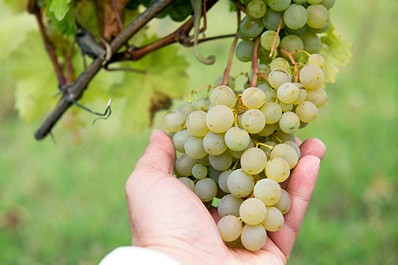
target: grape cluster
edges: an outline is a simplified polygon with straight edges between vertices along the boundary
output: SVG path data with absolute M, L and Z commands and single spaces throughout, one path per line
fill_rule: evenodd
M 237 88 L 234 79 L 230 77 L 225 82 L 217 82 L 208 95 L 193 102 L 182 103 L 177 110 L 167 113 L 164 118 L 164 124 L 171 134 L 174 146 L 178 153 L 175 165 L 175 173 L 179 180 L 195 193 L 206 205 L 210 205 L 215 198 L 219 199 L 218 212 L 221 218 L 217 225 L 223 240 L 233 246 L 238 245 L 252 251 L 260 250 L 265 244 L 268 231 L 274 232 L 283 228 L 285 215 L 290 209 L 290 196 L 282 187 L 297 164 L 300 157 L 300 150 L 295 140 L 295 132 L 318 118 L 318 108 L 323 106 L 328 99 L 324 86 L 324 73 L 322 69 L 325 64 L 323 56 L 319 53 L 322 43 L 317 33 L 326 30 L 330 25 L 329 10 L 335 2 L 331 0 L 309 0 L 305 1 L 293 0 L 253 0 L 241 2 L 245 5 L 247 16 L 242 19 L 236 35 L 243 39 L 237 46 L 235 52 L 237 59 L 246 62 L 251 61 L 254 67 L 242 88 Z

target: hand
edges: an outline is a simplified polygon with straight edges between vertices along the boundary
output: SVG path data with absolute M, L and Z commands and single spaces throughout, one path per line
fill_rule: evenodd
M 287 187 L 285 187 L 291 196 L 291 209 L 285 216 L 285 224 L 283 229 L 277 232 L 269 233 L 265 246 L 257 252 L 251 252 L 244 249 L 232 249 L 225 246 L 218 232 L 216 222 L 220 219 L 216 209 L 207 209 L 196 195 L 177 179 L 173 174 L 175 152 L 170 138 L 164 133 L 160 131 L 154 131 L 151 137 L 150 143 L 141 159 L 137 163 L 126 184 L 126 191 L 133 245 L 154 249 L 167 254 L 183 264 L 285 264 L 291 252 L 300 228 L 316 182 L 321 160 L 325 152 L 325 145 L 318 139 L 309 139 L 301 144 L 301 158 L 292 173 Z

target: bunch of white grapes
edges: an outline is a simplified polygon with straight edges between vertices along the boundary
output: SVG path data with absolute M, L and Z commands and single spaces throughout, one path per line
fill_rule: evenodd
M 309 0 L 305 1 L 293 0 L 254 0 L 241 2 L 245 5 L 247 16 L 243 18 L 237 33 L 242 40 L 236 48 L 236 56 L 242 61 L 259 60 L 258 71 L 261 75 L 257 82 L 252 83 L 253 75 L 248 78 L 245 88 L 237 89 L 232 79 L 226 84 L 216 85 L 206 97 L 192 102 L 183 103 L 177 110 L 167 113 L 164 118 L 164 124 L 171 134 L 174 147 L 178 153 L 175 165 L 175 174 L 179 180 L 195 193 L 207 206 L 211 205 L 214 199 L 218 199 L 218 212 L 221 218 L 217 225 L 222 239 L 230 245 L 239 245 L 251 251 L 257 251 L 263 247 L 267 239 L 267 231 L 274 232 L 283 228 L 285 214 L 289 211 L 291 202 L 289 195 L 282 187 L 297 164 L 300 157 L 300 150 L 295 138 L 295 132 L 318 118 L 318 109 L 326 103 L 327 95 L 324 86 L 324 73 L 322 69 L 325 64 L 323 56 L 318 53 L 322 44 L 317 33 L 325 31 L 330 24 L 329 10 L 335 2 L 331 0 Z M 258 57 L 253 55 L 254 43 L 256 37 L 259 42 Z M 273 48 L 275 53 L 270 60 L 268 55 Z

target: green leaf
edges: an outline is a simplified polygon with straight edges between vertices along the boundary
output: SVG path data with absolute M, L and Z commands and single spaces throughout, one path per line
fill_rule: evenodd
M 326 63 L 323 69 L 325 73 L 325 81 L 329 83 L 334 83 L 336 80 L 336 76 L 340 68 L 347 65 L 350 61 L 352 56 L 351 49 L 352 45 L 346 41 L 341 37 L 336 35 L 334 31 L 334 27 L 332 25 L 328 31 L 327 31 L 326 35 L 321 37 L 323 45 L 321 52 L 325 59 Z
M 70 9 L 70 4 L 71 0 L 53 0 L 50 5 L 49 10 L 50 12 L 54 13 L 55 18 L 59 21 L 63 20 Z

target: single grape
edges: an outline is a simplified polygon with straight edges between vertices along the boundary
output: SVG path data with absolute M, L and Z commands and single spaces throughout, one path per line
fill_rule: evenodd
M 255 134 L 259 132 L 264 128 L 266 121 L 264 114 L 259 110 L 257 109 L 250 109 L 243 113 L 243 114 L 241 118 L 241 126 L 247 131 L 252 134 Z
M 290 196 L 286 190 L 282 189 L 281 190 L 281 195 L 279 201 L 273 206 L 279 209 L 282 213 L 282 214 L 286 214 L 289 210 L 291 205 L 291 200 Z
M 297 115 L 293 112 L 291 112 L 289 111 L 282 114 L 281 118 L 279 121 L 279 126 L 282 131 L 287 134 L 293 134 L 299 129 L 300 125 L 300 121 Z
M 192 112 L 196 109 L 195 108 L 193 104 L 189 102 L 185 102 L 183 103 L 178 107 L 178 111 L 180 112 L 186 117 Z
M 262 171 L 263 171 L 267 163 L 267 157 L 263 150 L 259 148 L 254 147 L 248 149 L 243 153 L 240 161 L 242 170 L 249 174 L 253 175 L 258 174 Z
M 174 134 L 172 138 L 173 144 L 175 148 L 178 152 L 184 153 L 185 151 L 184 146 L 185 142 L 189 135 L 188 131 L 185 129 L 180 131 L 179 131 Z
M 233 159 L 229 152 L 224 152 L 223 154 L 214 156 L 215 155 L 209 155 L 209 159 L 210 165 L 214 168 L 219 171 L 223 171 L 228 170 L 231 165 L 233 161 Z
M 223 191 L 227 193 L 230 193 L 227 186 L 227 181 L 229 176 L 232 171 L 232 170 L 228 169 L 230 170 L 223 171 L 219 176 L 218 181 L 219 188 Z
M 189 133 L 194 136 L 199 137 L 204 137 L 207 133 L 210 130 L 207 128 L 206 121 L 206 112 L 199 110 L 195 111 L 194 111 L 189 114 L 186 120 L 186 127 Z
M 268 3 L 271 8 L 276 11 L 282 11 L 288 8 L 291 3 L 291 0 L 268 0 Z
M 193 136 L 189 136 L 185 142 L 184 147 L 185 153 L 190 157 L 194 159 L 199 159 L 204 158 L 207 154 L 204 148 L 203 147 L 203 138 L 201 138 Z
M 271 206 L 278 202 L 280 198 L 281 194 L 281 188 L 279 184 L 279 183 L 274 180 L 270 179 L 262 179 L 256 183 L 254 187 L 253 194 L 254 192 L 254 197 L 261 200 L 266 206 Z
M 258 133 L 258 135 L 263 136 L 261 137 L 266 137 L 271 135 L 275 132 L 277 128 L 277 124 L 276 123 L 274 124 L 266 124 L 263 129 L 263 130 Z
M 239 210 L 240 206 L 243 202 L 243 200 L 239 197 L 237 197 L 231 194 L 226 195 L 220 199 L 217 209 L 218 213 L 221 218 L 228 215 L 233 215 L 237 217 L 239 216 Z
M 184 114 L 178 111 L 174 111 L 167 113 L 164 117 L 164 123 L 166 127 L 167 130 L 173 133 L 174 133 L 183 129 L 185 125 L 185 119 L 186 119 Z
M 300 83 L 296 83 L 295 82 L 296 86 L 300 87 L 297 99 L 292 103 L 295 105 L 297 105 L 301 103 L 305 100 L 307 96 L 307 92 Z
M 264 27 L 261 20 L 255 19 L 250 18 L 250 16 L 246 16 L 246 17 L 242 19 L 239 26 L 238 33 L 242 38 L 254 38 L 260 35 L 263 31 Z
M 293 58 L 298 59 L 301 55 L 301 53 L 296 51 L 302 50 L 304 49 L 304 45 L 301 39 L 301 38 L 294 34 L 293 34 L 283 37 L 280 43 L 280 48 L 281 48 L 290 53 L 292 53 Z
M 175 164 L 175 170 L 177 175 L 182 177 L 186 177 L 191 176 L 193 166 L 198 162 L 194 159 L 193 159 L 186 154 L 183 154 L 177 158 Z
M 219 105 L 224 105 L 232 109 L 233 108 L 235 107 L 236 100 L 236 96 L 234 91 L 229 86 L 223 85 L 221 85 L 216 87 L 211 91 L 210 98 L 210 102 L 212 106 Z
M 265 168 L 265 174 L 268 178 L 273 180 L 277 182 L 282 182 L 284 181 L 289 177 L 290 173 L 290 169 L 289 165 L 284 159 L 277 157 L 276 157 L 269 160 Z
M 259 108 L 265 103 L 266 99 L 264 92 L 260 89 L 256 87 L 250 87 L 246 89 L 245 89 L 242 94 L 242 101 L 245 106 L 250 109 L 257 109 Z
M 280 118 L 282 114 L 282 110 L 279 104 L 275 102 L 266 102 L 261 108 L 260 110 L 263 114 L 265 116 L 266 124 L 273 124 L 279 121 Z
M 318 110 L 317 106 L 313 103 L 309 101 L 305 101 L 297 105 L 295 112 L 301 121 L 305 123 L 309 123 L 315 120 L 318 116 Z
M 268 81 L 271 86 L 276 89 L 277 89 L 283 84 L 289 82 L 291 82 L 291 77 L 289 73 L 281 69 L 275 69 L 271 71 L 268 77 Z
M 204 165 L 200 164 L 195 164 L 192 169 L 192 176 L 196 178 L 197 179 L 204 179 L 207 175 L 207 169 Z
M 194 190 L 195 194 L 204 202 L 208 202 L 213 200 L 217 193 L 217 185 L 215 181 L 213 179 L 209 178 L 205 178 L 197 181 L 195 185 Z
M 227 183 L 228 188 L 231 193 L 232 194 L 237 197 L 245 197 L 251 194 L 253 190 L 254 184 L 254 180 L 253 176 L 246 173 L 241 169 L 237 169 L 232 172 L 231 173 L 228 178 Z
M 300 81 L 305 88 L 308 89 L 316 89 L 322 86 L 324 82 L 324 74 L 322 70 L 319 66 L 308 64 L 303 67 L 300 71 L 299 75 Z
M 262 22 L 265 28 L 265 29 L 274 31 L 276 32 L 282 18 L 282 12 L 279 12 L 272 9 L 268 9 L 266 13 L 262 18 Z M 283 23 L 281 28 L 285 27 L 284 26 L 284 23 Z
M 227 147 L 224 140 L 224 134 L 218 134 L 211 131 L 207 133 L 203 139 L 203 146 L 207 153 L 211 155 L 219 155 L 223 153 L 227 150 Z
M 285 141 L 284 144 L 286 144 L 292 147 L 296 152 L 298 158 L 300 158 L 301 154 L 301 152 L 300 148 L 295 141 Z
M 296 85 L 296 84 L 289 82 L 282 84 L 277 90 L 277 98 L 282 102 L 286 104 L 290 104 L 294 102 L 297 98 L 299 93 L 299 89 Z
M 194 191 L 194 187 L 195 185 L 194 183 L 190 178 L 186 177 L 182 177 L 178 178 L 183 184 L 191 190 Z
M 276 100 L 276 98 L 277 98 L 275 89 L 273 89 L 269 84 L 267 80 L 266 82 L 259 84 L 257 87 L 263 91 L 266 97 L 266 102 L 271 102 Z
M 241 235 L 242 229 L 242 222 L 235 216 L 231 215 L 227 215 L 227 216 L 222 217 L 217 224 L 219 232 L 223 241 L 228 242 L 230 242 L 236 240 Z
M 239 214 L 242 219 L 246 224 L 251 225 L 256 225 L 261 223 L 265 218 L 267 211 L 266 212 L 267 209 L 265 205 L 261 200 L 254 198 L 250 198 L 245 200 L 244 200 L 240 207 L 239 212 Z
M 214 181 L 218 183 L 219 177 L 219 176 L 221 173 L 221 172 L 215 169 L 211 166 L 208 166 L 208 173 L 209 177 L 213 179 Z
M 321 47 L 321 40 L 319 36 L 314 32 L 310 31 L 307 31 L 299 35 L 302 41 L 304 46 L 304 50 L 305 50 L 310 53 L 315 53 L 320 51 Z
M 243 41 L 239 42 L 235 50 L 235 54 L 238 59 L 239 60 L 243 62 L 249 62 L 252 60 L 254 48 L 254 42 L 250 40 L 241 40 Z
M 325 61 L 324 57 L 320 54 L 313 54 L 309 56 L 308 60 L 308 64 L 312 64 L 320 67 L 321 68 L 325 65 Z
M 318 89 L 310 90 L 307 91 L 307 95 L 306 100 L 311 102 L 315 104 L 318 108 L 322 107 L 327 101 L 327 94 L 324 88 L 319 88 Z
M 267 207 L 267 214 L 265 218 L 262 223 L 263 226 L 267 231 L 274 232 L 278 231 L 282 229 L 284 224 L 284 218 L 282 213 L 278 208 L 274 207 Z
M 292 103 L 287 104 L 282 102 L 279 102 L 281 108 L 283 112 L 290 112 L 293 108 L 294 107 Z
M 316 29 L 320 29 L 328 25 L 329 20 L 330 16 L 329 11 L 325 6 L 318 4 L 314 5 L 311 5 L 307 7 L 307 15 L 308 13 L 307 23 L 310 27 Z
M 255 19 L 257 19 L 262 18 L 265 14 L 267 10 L 267 7 L 263 0 L 251 0 L 246 6 L 246 13 L 251 17 Z
M 286 26 L 290 28 L 290 29 L 297 30 L 305 26 L 305 25 L 307 21 L 307 12 L 305 8 L 301 5 L 295 4 L 291 4 L 284 12 L 283 18 L 286 25 Z
M 334 5 L 336 1 L 337 0 L 323 0 L 320 4 L 324 6 L 328 9 L 331 9 Z
M 287 162 L 289 166 L 290 169 L 293 169 L 296 165 L 298 161 L 299 158 L 295 149 L 289 145 L 284 143 L 283 143 L 276 145 L 273 149 L 270 155 L 270 158 L 277 158 L 277 157 L 281 158 Z
M 256 251 L 261 249 L 265 244 L 267 238 L 267 234 L 265 228 L 261 225 L 245 225 L 242 230 L 241 237 L 241 241 L 244 247 L 249 250 L 252 251 Z
M 224 105 L 218 105 L 211 107 L 207 113 L 206 118 L 206 123 L 209 130 L 214 132 L 217 133 L 223 133 L 227 131 L 232 125 L 234 121 L 234 115 L 231 109 L 228 107 Z
M 289 63 L 285 58 L 281 57 L 275 57 L 277 58 L 273 59 L 270 65 L 270 69 L 273 70 L 277 69 L 281 69 L 287 72 L 291 71 L 291 68 Z
M 229 148 L 234 151 L 240 151 L 244 150 L 248 146 L 250 141 L 250 137 L 247 131 L 238 127 L 231 127 L 225 134 L 225 142 L 228 147 Z
M 276 35 L 276 31 L 271 30 L 267 30 L 262 33 L 260 39 L 260 45 L 266 50 L 271 50 L 274 42 L 275 37 L 276 39 L 275 48 L 279 46 L 280 42 L 280 38 L 279 35 Z

